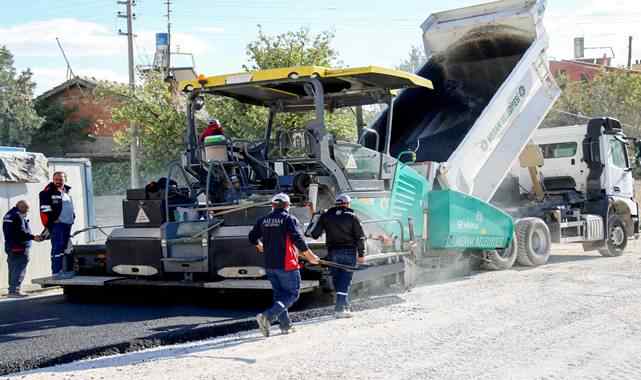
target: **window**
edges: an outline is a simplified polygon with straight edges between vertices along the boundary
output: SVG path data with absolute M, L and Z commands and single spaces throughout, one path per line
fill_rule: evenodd
M 610 150 L 610 154 L 613 165 L 620 168 L 624 168 L 624 169 L 628 167 L 627 162 L 626 151 L 624 143 L 616 139 L 612 138 L 609 142 Z
M 565 158 L 573 157 L 577 154 L 578 144 L 575 142 L 565 142 L 563 143 L 541 144 L 540 147 L 542 151 L 544 159 L 548 159 Z
M 379 175 L 380 167 L 380 153 L 376 151 L 363 147 L 357 144 L 353 144 L 340 142 L 334 145 L 334 156 L 338 166 L 343 170 L 348 180 L 354 180 L 377 179 Z

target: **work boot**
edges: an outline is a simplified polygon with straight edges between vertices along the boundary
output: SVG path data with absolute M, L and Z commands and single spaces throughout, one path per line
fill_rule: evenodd
M 297 330 L 292 326 L 290 326 L 286 328 L 281 328 L 281 334 L 285 335 L 290 334 L 295 332 Z
M 335 312 L 335 318 L 339 319 L 343 319 L 352 318 L 353 316 L 353 315 L 350 311 L 346 310 L 339 310 Z
M 264 314 L 261 313 L 256 316 L 256 320 L 258 324 L 259 328 L 261 332 L 265 337 L 269 337 L 270 333 L 271 322 L 269 320 Z

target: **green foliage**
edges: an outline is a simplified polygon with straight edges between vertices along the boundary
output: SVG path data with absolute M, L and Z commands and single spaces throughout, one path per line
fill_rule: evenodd
M 42 120 L 37 114 L 33 107 L 33 91 L 35 88 L 35 84 L 32 79 L 32 72 L 28 69 L 18 74 L 14 66 L 13 56 L 6 47 L 0 45 L 0 145 L 19 146 L 27 146 L 30 142 L 32 133 L 40 127 Z
M 427 61 L 427 57 L 425 55 L 424 50 L 416 46 L 412 46 L 409 53 L 409 56 L 401 62 L 397 69 L 413 73 L 417 72 L 425 63 Z
M 93 188 L 95 196 L 112 195 L 119 195 L 124 193 L 129 186 L 130 174 L 130 164 L 128 161 L 108 162 L 101 162 L 100 161 L 92 163 Z
M 127 86 L 110 83 L 102 83 L 96 88 L 97 98 L 104 98 L 108 97 L 120 99 L 120 104 L 112 108 L 112 117 L 115 123 L 130 122 L 137 124 L 139 140 L 141 167 L 142 172 L 153 173 L 163 171 L 169 161 L 178 159 L 184 149 L 183 138 L 186 126 L 186 116 L 184 111 L 184 100 L 173 95 L 168 84 L 164 82 L 160 73 L 151 73 L 142 78 L 142 85 L 133 92 Z M 115 139 L 118 148 L 123 151 L 128 151 L 132 139 L 131 134 L 128 130 L 116 134 Z
M 186 127 L 185 100 L 171 91 L 158 73 L 152 73 L 142 78 L 142 84 L 133 92 L 126 86 L 107 83 L 100 84 L 96 91 L 98 98 L 113 97 L 120 99 L 122 103 L 112 108 L 112 117 L 115 122 L 131 122 L 137 124 L 140 144 L 141 171 L 146 179 L 161 175 L 168 162 L 179 158 L 184 148 L 184 136 Z M 331 46 L 334 35 L 330 32 L 324 32 L 314 35 L 307 29 L 303 28 L 295 32 L 290 32 L 274 36 L 266 35 L 259 26 L 258 39 L 247 46 L 248 64 L 242 67 L 246 70 L 254 70 L 302 65 L 317 65 L 330 66 L 338 64 L 337 53 Z M 220 119 L 227 136 L 246 139 L 256 139 L 264 136 L 264 130 L 267 124 L 268 110 L 261 107 L 246 105 L 229 98 L 211 96 L 206 98 L 205 111 L 197 116 L 203 119 L 208 115 Z M 342 139 L 353 139 L 355 135 L 355 117 L 349 109 L 339 110 L 328 116 L 326 121 L 330 131 Z M 275 121 L 275 127 L 290 131 L 302 130 L 313 115 L 309 114 L 288 115 L 282 114 Z M 131 141 L 130 131 L 115 135 L 115 140 L 119 150 L 127 151 Z M 199 122 L 203 127 L 205 122 Z
M 35 103 L 35 108 L 38 114 L 44 121 L 41 126 L 32 136 L 31 144 L 29 149 L 33 151 L 42 151 L 49 155 L 61 155 L 70 150 L 74 144 L 81 142 L 94 141 L 95 139 L 89 135 L 91 124 L 90 120 L 83 118 L 74 118 L 74 113 L 77 112 L 77 107 L 65 107 L 61 102 L 42 100 Z
M 250 62 L 242 67 L 247 70 L 260 70 L 283 67 L 317 65 L 322 66 L 332 66 L 338 64 L 338 52 L 331 47 L 335 34 L 327 30 L 313 36 L 308 28 L 302 28 L 297 31 L 292 31 L 273 36 L 267 35 L 263 32 L 261 25 L 258 25 L 258 39 L 247 45 L 246 53 Z
M 326 31 L 314 35 L 306 28 L 302 28 L 297 31 L 274 35 L 268 35 L 264 33 L 260 25 L 258 25 L 258 38 L 247 46 L 247 54 L 249 62 L 242 67 L 246 70 L 261 70 L 273 68 L 307 65 L 328 66 L 332 67 L 340 65 L 337 51 L 330 47 L 334 37 L 333 33 Z M 264 108 L 243 104 L 232 99 L 219 97 L 208 97 L 206 105 L 206 109 L 208 114 L 219 119 L 228 135 L 236 138 L 255 139 L 263 137 L 265 128 L 267 124 L 268 111 Z M 350 140 L 356 137 L 355 117 L 350 109 L 340 109 L 327 116 L 326 121 L 329 131 L 334 134 L 337 138 Z M 303 130 L 307 123 L 314 118 L 313 113 L 303 113 L 299 114 L 279 114 L 274 122 L 275 130 L 280 129 L 291 132 Z
M 622 70 L 604 71 L 590 81 L 570 81 L 563 75 L 556 79 L 563 91 L 562 95 L 544 121 L 541 127 L 550 127 L 580 124 L 585 124 L 590 118 L 607 116 L 617 119 L 622 123 L 627 136 L 641 138 L 641 75 L 635 74 Z M 636 168 L 635 173 L 637 177 L 641 176 L 641 168 Z M 631 159 L 634 155 L 633 148 L 631 147 Z

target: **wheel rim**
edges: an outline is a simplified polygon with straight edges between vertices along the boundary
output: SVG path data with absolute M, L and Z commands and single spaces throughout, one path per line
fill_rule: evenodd
M 536 229 L 533 233 L 531 239 L 531 247 L 533 252 L 537 255 L 544 255 L 547 251 L 548 246 L 547 240 L 544 233 L 540 229 Z
M 610 234 L 610 239 L 611 244 L 614 248 L 618 250 L 622 248 L 625 242 L 625 232 L 621 226 L 620 225 L 616 225 L 611 229 Z

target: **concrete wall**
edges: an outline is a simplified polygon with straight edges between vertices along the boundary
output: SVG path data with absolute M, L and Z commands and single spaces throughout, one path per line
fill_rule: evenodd
M 76 220 L 72 232 L 86 227 L 94 222 L 95 215 L 93 207 L 93 199 L 88 199 L 87 190 L 91 190 L 91 183 L 84 174 L 88 160 L 65 160 L 49 159 L 49 178 L 56 170 L 67 172 L 68 184 L 72 187 L 71 193 L 76 213 Z M 28 201 L 31 206 L 28 216 L 33 234 L 39 234 L 43 229 L 39 215 L 39 192 L 47 185 L 43 183 L 0 183 L 0 214 L 4 215 L 19 200 L 23 199 Z M 50 241 L 40 242 L 34 242 L 30 254 L 30 259 L 25 280 L 23 284 L 23 291 L 40 287 L 31 283 L 32 278 L 51 276 L 51 267 L 50 254 L 51 246 Z M 6 293 L 8 286 L 8 274 L 6 260 L 6 255 L 4 251 L 4 236 L 0 232 L 0 283 L 0 294 Z M 76 240 L 78 242 L 88 242 L 92 236 L 85 234 L 80 234 Z

